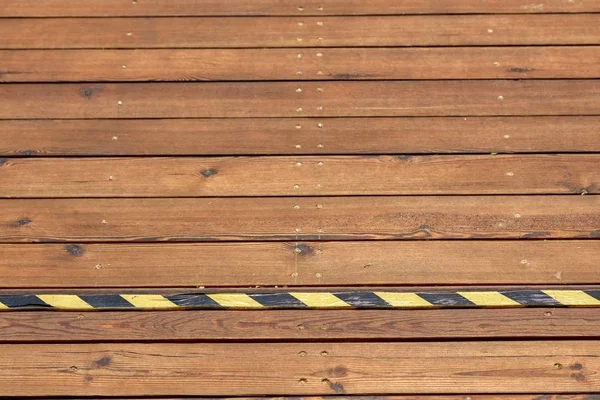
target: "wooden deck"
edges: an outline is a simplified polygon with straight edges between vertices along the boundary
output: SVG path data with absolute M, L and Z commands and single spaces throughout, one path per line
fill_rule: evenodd
M 600 1 L 594 0 L 308 0 L 0 0 L 0 398 L 123 399 L 210 398 L 340 400 L 600 400 Z

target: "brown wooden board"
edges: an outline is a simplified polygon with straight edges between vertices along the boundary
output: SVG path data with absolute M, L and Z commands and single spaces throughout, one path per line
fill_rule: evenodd
M 23 396 L 68 396 L 213 395 L 238 395 L 367 394 L 383 392 L 391 394 L 414 393 L 536 393 L 544 391 L 563 393 L 600 391 L 598 373 L 600 366 L 597 354 L 600 341 L 584 341 L 523 341 L 395 343 L 247 343 L 122 344 L 5 344 L 0 355 L 0 395 Z
M 597 194 L 600 190 L 600 155 L 558 155 L 377 156 L 230 157 L 182 158 L 23 158 L 5 159 L 0 166 L 0 184 L 3 188 L 0 198 L 84 197 L 161 197 L 228 196 L 359 195 L 502 194 Z
M 135 341 L 228 340 L 334 340 L 347 339 L 380 340 L 495 338 L 572 338 L 597 337 L 600 326 L 600 313 L 599 309 L 577 308 L 526 308 L 522 309 L 448 310 L 356 310 L 348 311 L 340 310 L 214 311 L 79 312 L 0 312 L 0 342 L 28 342 L 51 341 L 62 342 Z
M 0 288 L 165 287 L 294 286 L 407 285 L 473 285 L 600 284 L 600 272 L 597 267 L 597 261 L 600 257 L 600 243 L 596 241 L 458 241 L 401 242 L 382 241 L 378 242 L 315 242 L 191 244 L 98 244 L 0 245 Z
M 110 120 L 0 120 L 0 154 L 5 156 L 16 155 L 38 156 L 107 155 L 214 155 L 237 154 L 310 154 L 390 153 L 394 154 L 441 153 L 600 152 L 600 137 L 596 129 L 600 124 L 600 117 L 532 117 L 362 118 L 286 118 L 282 119 L 262 118 L 239 119 Z
M 257 198 L 145 199 L 52 199 L 0 200 L 0 242 L 14 242 L 147 241 L 285 240 L 413 239 L 455 239 L 510 238 L 537 239 L 572 238 L 592 238 L 600 236 L 600 196 L 477 196 L 375 197 Z
M 0 49 L 139 48 L 253 48 L 278 47 L 338 47 L 361 46 L 450 46 L 491 45 L 571 45 L 580 44 L 597 45 L 600 34 L 600 14 L 561 15 L 557 14 L 535 15 L 465 15 L 334 17 L 300 17 L 172 18 L 24 18 L 4 19 L 0 21 Z
M 342 48 L 290 49 L 213 49 L 95 50 L 0 50 L 0 82 L 44 82 L 63 81 L 67 82 L 130 81 L 229 81 L 252 80 L 332 80 L 422 79 L 579 78 L 600 78 L 600 46 L 583 46 L 579 47 L 469 47 L 447 48 Z
M 533 3 L 528 0 L 487 0 L 484 6 L 479 0 L 413 0 L 400 2 L 384 0 L 371 0 L 367 2 L 360 0 L 305 0 L 301 2 L 288 2 L 277 0 L 230 0 L 225 2 L 218 0 L 157 0 L 151 1 L 93 0 L 77 3 L 67 0 L 2 0 L 2 17 L 51 17 L 74 16 L 177 16 L 268 15 L 293 15 L 297 16 L 316 15 L 408 14 L 479 13 L 553 13 L 600 12 L 600 6 L 593 0 L 547 0 L 542 3 Z
M 519 115 L 597 115 L 600 105 L 600 80 L 530 80 L 468 81 L 453 81 L 323 82 L 181 83 L 61 84 L 18 84 L 0 85 L 0 119 L 125 118 L 248 117 L 297 117 L 388 116 L 474 116 Z

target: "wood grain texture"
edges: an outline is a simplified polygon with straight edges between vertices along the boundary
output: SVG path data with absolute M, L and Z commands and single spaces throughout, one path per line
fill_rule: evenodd
M 33 312 L 0 313 L 0 342 L 33 342 L 46 341 L 69 342 L 127 341 L 228 340 L 326 340 L 357 339 L 380 340 L 494 338 L 574 338 L 597 337 L 600 326 L 600 311 L 596 309 L 578 308 L 561 309 L 526 308 L 522 309 L 450 310 L 405 310 L 401 311 L 375 310 L 345 311 L 339 310 L 214 311 L 82 312 Z
M 600 152 L 600 138 L 597 133 L 600 117 L 482 117 L 462 118 L 458 117 L 438 118 L 286 118 L 282 119 L 262 118 L 239 119 L 113 120 L 10 120 L 0 121 L 0 155 L 54 156 L 143 155 L 213 155 L 308 154 L 397 153 L 475 153 Z
M 372 0 L 368 2 L 357 0 L 303 0 L 302 4 L 277 0 L 230 0 L 226 3 L 219 0 L 161 0 L 132 2 L 117 0 L 90 0 L 79 3 L 74 3 L 68 0 L 2 0 L 2 15 L 6 17 L 116 16 L 199 16 L 248 15 L 262 16 L 267 15 L 293 15 L 297 16 L 318 15 L 408 14 L 479 13 L 554 13 L 600 12 L 600 6 L 593 0 L 547 0 L 539 4 L 526 0 L 488 0 L 483 6 L 479 0 L 414 0 L 398 2 L 391 2 L 387 0 Z
M 265 198 L 141 199 L 54 199 L 0 200 L 0 242 L 159 241 L 281 240 L 417 239 L 441 239 L 513 238 L 536 239 L 569 238 L 591 238 L 600 236 L 599 196 L 476 196 L 373 197 Z
M 595 341 L 526 341 L 395 343 L 306 343 L 132 344 L 6 344 L 0 354 L 0 395 L 89 396 L 98 395 L 127 396 L 156 395 L 252 395 L 268 393 L 273 395 L 332 394 L 366 394 L 384 391 L 390 394 L 415 393 L 486 393 L 591 392 L 600 390 L 598 350 L 600 342 Z
M 395 81 L 301 82 L 187 83 L 55 84 L 20 84 L 0 85 L 0 119 L 64 119 L 127 118 L 256 117 L 428 116 L 561 115 L 596 115 L 600 106 L 600 80 L 496 80 L 470 81 L 458 80 L 454 81 Z
M 553 394 L 535 394 L 523 395 L 513 394 L 491 395 L 473 395 L 469 394 L 468 396 L 458 395 L 422 395 L 400 396 L 385 396 L 381 395 L 373 396 L 372 395 L 366 396 L 355 395 L 351 396 L 303 396 L 267 397 L 266 396 L 256 397 L 237 397 L 233 398 L 219 397 L 208 398 L 213 400 L 231 400 L 235 399 L 244 400 L 326 400 L 330 399 L 343 400 L 465 400 L 466 396 L 473 400 L 600 400 L 600 394 L 561 394 L 557 395 Z M 165 400 L 204 399 L 209 399 L 206 397 L 187 397 L 182 399 L 170 398 L 165 398 Z M 115 400 L 141 400 L 138 398 L 132 398 L 130 397 L 126 399 L 112 398 Z
M 600 46 L 578 47 L 486 47 L 430 48 L 319 48 L 307 50 L 291 49 L 203 49 L 103 50 L 0 50 L 0 82 L 44 82 L 63 81 L 67 82 L 132 81 L 223 81 L 256 80 L 332 80 L 423 79 L 586 78 L 600 78 Z
M 285 17 L 273 18 L 257 17 L 211 18 L 186 17 L 176 18 L 32 18 L 3 19 L 0 24 L 1 49 L 152 48 L 237 48 L 304 47 L 397 46 L 458 46 L 481 45 L 563 45 L 586 44 L 597 45 L 600 34 L 600 14 L 556 14 L 534 15 L 466 15 L 335 17 Z
M 596 241 L 460 241 L 382 242 L 316 242 L 189 244 L 140 244 L 0 245 L 0 272 L 2 288 L 165 287 L 289 286 L 416 285 L 471 285 L 600 284 L 600 273 L 596 262 L 600 257 L 600 243 Z
M 7 158 L 0 167 L 0 184 L 3 188 L 0 198 L 93 197 L 165 197 L 246 196 L 383 195 L 479 194 L 600 194 L 600 155 L 562 155 L 378 156 L 343 156 L 180 158 Z

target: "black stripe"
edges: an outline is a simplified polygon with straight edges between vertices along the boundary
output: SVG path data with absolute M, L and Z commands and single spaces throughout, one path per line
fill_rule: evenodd
M 600 290 L 586 290 L 584 292 L 597 300 L 599 300 L 600 302 Z
M 274 293 L 270 294 L 248 294 L 249 298 L 250 297 L 262 305 L 266 307 L 277 308 L 309 308 L 305 304 L 288 293 Z
M 81 299 L 95 308 L 131 308 L 135 306 L 130 303 L 123 298 L 119 295 L 78 295 Z
M 39 307 L 52 307 L 34 295 L 2 295 L 0 298 L 0 302 L 10 308 L 16 308 Z
M 541 291 L 537 290 L 520 290 L 518 291 L 505 291 L 500 293 L 524 306 L 558 306 L 562 305 L 561 303 Z
M 434 305 L 442 307 L 472 307 L 477 305 L 464 297 L 457 293 L 449 292 L 442 292 L 438 293 L 417 293 L 417 295 Z
M 357 308 L 387 308 L 391 307 L 390 305 L 378 296 L 371 292 L 341 292 L 337 293 L 333 293 L 334 295 L 350 305 Z
M 163 296 L 178 306 L 182 307 L 191 308 L 208 308 L 212 309 L 215 308 L 220 309 L 224 307 L 220 305 L 205 294 L 178 294 L 176 295 L 169 295 Z

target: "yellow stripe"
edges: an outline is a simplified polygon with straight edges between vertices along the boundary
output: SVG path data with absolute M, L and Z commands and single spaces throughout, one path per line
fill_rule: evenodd
M 347 308 L 352 306 L 342 300 L 334 295 L 330 293 L 290 293 L 290 295 L 294 297 L 309 307 L 318 308 Z
M 377 296 L 381 298 L 392 306 L 394 307 L 407 308 L 426 308 L 437 307 L 427 301 L 414 293 L 381 292 L 374 292 Z
M 496 307 L 503 306 L 520 306 L 520 304 L 513 300 L 498 292 L 488 291 L 490 292 L 459 292 L 457 293 L 466 298 L 477 305 L 482 306 Z
M 543 290 L 544 293 L 553 298 L 559 302 L 564 305 L 571 306 L 581 306 L 600 305 L 600 301 L 591 296 L 584 292 L 579 290 Z
M 4 304 L 0 302 L 0 310 L 6 310 L 11 309 L 5 305 Z
M 250 297 L 246 294 L 240 293 L 221 293 L 217 294 L 208 294 L 206 295 L 222 306 L 228 308 L 265 308 L 260 303 Z
M 93 307 L 84 301 L 76 295 L 66 295 L 62 294 L 60 295 L 37 295 L 37 297 L 46 303 L 55 308 L 60 309 L 77 310 L 84 309 L 93 309 Z
M 162 295 L 150 295 L 128 294 L 121 294 L 120 296 L 126 300 L 136 307 L 140 308 L 157 310 L 168 309 L 176 309 L 180 308 Z

